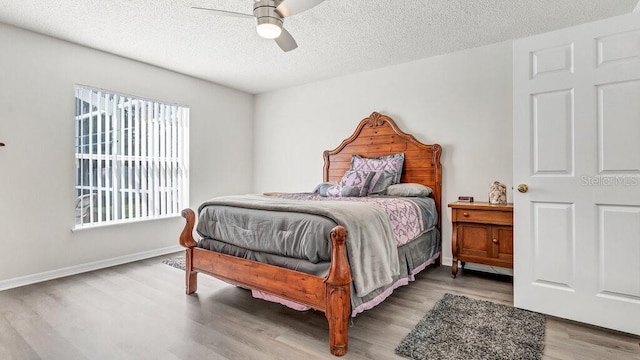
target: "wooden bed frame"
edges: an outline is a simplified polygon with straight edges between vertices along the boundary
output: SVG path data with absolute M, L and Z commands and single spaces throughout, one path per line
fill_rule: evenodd
M 197 289 L 197 273 L 203 273 L 213 276 L 229 283 L 269 293 L 288 300 L 303 304 L 325 313 L 329 327 L 329 342 L 331 354 L 338 356 L 346 355 L 348 348 L 348 322 L 351 311 L 350 300 L 351 271 L 347 260 L 345 242 L 347 231 L 343 226 L 336 226 L 331 232 L 330 236 L 332 243 L 332 258 L 328 275 L 324 278 L 300 272 L 219 253 L 196 247 L 197 243 L 192 236 L 195 223 L 195 212 L 190 209 L 184 209 L 181 215 L 186 218 L 186 224 L 180 236 L 179 244 L 186 248 L 186 294 L 193 294 Z M 432 188 L 438 214 L 438 230 L 441 224 L 441 166 L 440 162 L 441 146 L 437 144 L 431 145 L 422 144 L 412 136 L 401 131 L 390 117 L 373 112 L 370 116 L 362 120 L 352 135 L 341 143 L 336 149 L 324 152 L 324 181 L 339 181 L 350 165 L 352 155 L 357 154 L 363 157 L 375 157 L 404 152 L 405 158 L 401 182 L 421 183 Z M 442 263 L 439 257 L 438 264 Z

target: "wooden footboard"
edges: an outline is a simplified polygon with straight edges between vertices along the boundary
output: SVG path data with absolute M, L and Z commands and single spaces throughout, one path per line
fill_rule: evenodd
M 329 327 L 330 353 L 337 356 L 345 355 L 348 349 L 348 321 L 351 310 L 350 295 L 351 271 L 347 260 L 345 243 L 347 232 L 343 226 L 336 226 L 331 232 L 330 236 L 332 243 L 332 259 L 328 275 L 324 278 L 288 269 L 244 259 L 199 248 L 192 235 L 195 223 L 195 212 L 190 209 L 184 209 L 181 215 L 187 220 L 180 237 L 180 245 L 186 248 L 185 259 L 186 294 L 191 294 L 197 291 L 197 273 L 202 272 L 232 284 L 266 292 L 285 299 L 300 303 L 325 313 Z

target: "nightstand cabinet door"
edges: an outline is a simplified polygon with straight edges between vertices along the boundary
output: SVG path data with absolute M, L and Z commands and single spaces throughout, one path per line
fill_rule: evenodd
M 493 252 L 492 257 L 500 261 L 504 261 L 506 264 L 502 266 L 511 268 L 513 263 L 513 231 L 511 226 L 492 226 L 492 234 Z
M 458 238 L 458 252 L 460 256 L 464 256 L 472 262 L 474 257 L 479 259 L 492 257 L 494 252 L 495 252 L 492 240 L 493 235 L 491 226 L 481 224 L 467 223 L 461 223 L 457 226 Z

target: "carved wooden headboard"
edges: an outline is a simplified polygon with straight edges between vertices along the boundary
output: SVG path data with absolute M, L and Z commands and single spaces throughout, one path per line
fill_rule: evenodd
M 363 119 L 359 124 L 353 134 L 333 150 L 324 151 L 324 181 L 339 181 L 350 166 L 350 162 L 353 154 L 357 154 L 363 157 L 376 157 L 404 152 L 405 158 L 401 182 L 423 184 L 430 187 L 433 191 L 432 197 L 434 198 L 439 216 L 438 221 L 438 228 L 440 228 L 441 220 L 441 197 L 442 173 L 440 159 L 442 147 L 437 144 L 428 145 L 420 142 L 411 135 L 401 131 L 390 117 L 374 112 L 368 117 Z

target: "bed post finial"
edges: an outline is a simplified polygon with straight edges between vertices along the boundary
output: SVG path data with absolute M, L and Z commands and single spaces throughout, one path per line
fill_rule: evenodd
M 346 248 L 345 243 L 347 235 L 347 230 L 342 226 L 337 226 L 331 231 L 330 236 L 332 243 L 332 259 L 329 273 L 325 279 L 326 289 L 327 306 L 325 313 L 329 326 L 329 342 L 331 355 L 342 356 L 346 354 L 348 349 L 348 320 L 351 312 L 350 295 L 351 272 L 346 254 Z
M 187 209 L 182 210 L 181 215 L 186 219 L 186 223 L 184 228 L 181 233 L 179 240 L 179 244 L 184 247 L 189 248 L 196 247 L 197 243 L 193 238 L 193 231 L 195 223 L 195 212 L 191 209 L 187 208 Z
M 434 166 L 439 163 L 441 154 L 442 148 L 439 144 L 433 144 L 432 147 L 433 151 L 432 164 Z

